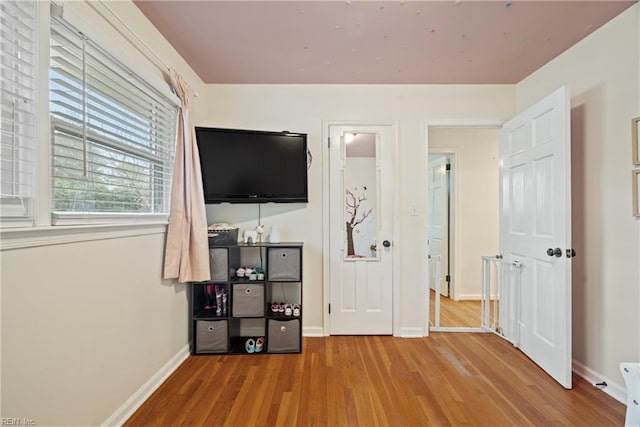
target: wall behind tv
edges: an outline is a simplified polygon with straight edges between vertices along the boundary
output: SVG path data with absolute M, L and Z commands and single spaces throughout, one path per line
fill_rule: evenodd
M 396 122 L 398 134 L 397 161 L 397 188 L 399 192 L 399 202 L 395 219 L 400 238 L 394 244 L 394 250 L 399 251 L 398 280 L 400 317 L 397 333 L 412 334 L 424 329 L 424 314 L 426 310 L 426 295 L 423 291 L 423 282 L 426 277 L 425 251 L 426 221 L 426 146 L 425 119 L 488 119 L 501 120 L 509 118 L 514 113 L 514 87 L 510 85 L 461 86 L 383 85 L 209 85 L 205 94 L 208 100 L 206 113 L 200 112 L 198 125 L 267 130 L 289 130 L 308 134 L 309 147 L 313 154 L 313 163 L 309 171 L 309 203 L 293 205 L 263 205 L 262 210 L 263 224 L 280 226 L 284 240 L 305 242 L 304 277 L 305 333 L 317 333 L 323 327 L 323 256 L 322 249 L 327 230 L 323 230 L 323 174 L 327 169 L 326 159 L 323 159 L 323 123 L 336 120 L 369 122 L 383 120 Z M 257 224 L 258 208 L 254 205 L 210 205 L 207 209 L 209 221 L 226 221 L 240 226 L 253 228 Z M 409 216 L 409 208 L 413 203 L 420 208 L 419 216 Z

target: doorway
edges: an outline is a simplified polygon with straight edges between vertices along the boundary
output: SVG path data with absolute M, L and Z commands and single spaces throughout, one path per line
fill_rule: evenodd
M 517 280 L 507 280 L 508 294 L 518 296 L 504 299 L 497 295 L 501 310 L 504 302 L 512 313 L 519 313 L 515 318 L 517 335 L 514 345 L 565 388 L 572 387 L 571 328 L 571 258 L 575 255 L 571 247 L 571 163 L 570 94 L 567 87 L 562 86 L 512 118 L 501 126 L 489 126 L 499 129 L 499 163 L 498 184 L 477 182 L 484 174 L 476 173 L 472 175 L 474 188 L 497 188 L 499 200 L 499 251 L 485 259 L 499 259 L 501 264 L 517 269 Z M 455 190 L 456 200 L 455 275 L 467 269 L 459 259 L 463 222 L 459 213 L 465 211 L 462 201 L 473 206 L 474 216 L 469 218 L 476 219 L 485 206 L 493 205 L 488 199 L 479 199 L 475 193 L 469 193 L 469 197 L 460 197 L 459 191 Z M 488 227 L 482 225 L 474 229 L 476 242 L 486 241 Z M 438 127 L 431 123 L 427 126 L 427 149 L 431 151 L 435 139 L 431 127 Z M 468 162 L 472 172 L 479 164 L 475 157 Z M 466 283 L 458 275 L 457 279 L 460 288 Z M 477 265 L 483 255 L 474 256 Z M 496 332 L 509 340 L 498 328 Z M 461 330 L 466 328 L 448 328 L 452 330 Z M 474 328 L 482 332 L 486 328 Z M 465 168 L 461 166 L 459 176 Z M 498 289 L 503 290 L 503 282 Z M 492 303 L 485 300 L 485 305 Z
M 427 216 L 430 293 L 429 331 L 466 330 L 480 330 L 482 325 L 481 310 L 482 256 L 498 254 L 499 245 L 499 127 L 495 125 L 489 126 L 428 126 L 428 179 Z M 438 283 L 440 292 L 435 288 Z

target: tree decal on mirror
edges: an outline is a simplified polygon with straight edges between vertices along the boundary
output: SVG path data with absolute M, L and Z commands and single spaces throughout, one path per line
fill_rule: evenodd
M 355 257 L 354 241 L 353 236 L 354 229 L 366 219 L 372 212 L 373 208 L 363 212 L 359 212 L 359 210 L 363 201 L 367 200 L 366 195 L 367 187 L 362 187 L 362 191 L 358 191 L 358 188 L 354 188 L 353 193 L 350 189 L 345 189 L 346 196 L 345 197 L 345 204 L 347 216 L 346 226 L 347 244 L 347 257 Z

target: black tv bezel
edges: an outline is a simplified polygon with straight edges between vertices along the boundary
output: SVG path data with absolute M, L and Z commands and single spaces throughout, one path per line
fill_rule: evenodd
M 297 137 L 302 137 L 303 148 L 307 161 L 304 176 L 304 195 L 293 197 L 272 196 L 255 194 L 255 195 L 230 196 L 210 198 L 207 194 L 207 186 L 205 176 L 204 165 L 202 156 L 200 155 L 200 163 L 205 204 L 220 204 L 224 203 L 237 204 L 264 203 L 308 203 L 308 142 L 306 133 L 301 133 L 285 131 L 269 131 L 246 129 L 240 129 L 213 127 L 195 126 L 196 142 L 199 149 L 200 145 L 197 139 L 197 134 L 199 130 L 229 133 L 274 136 Z

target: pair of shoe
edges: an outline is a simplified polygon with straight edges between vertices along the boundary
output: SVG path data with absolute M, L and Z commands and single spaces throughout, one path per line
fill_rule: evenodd
M 292 304 L 276 303 L 272 303 L 271 309 L 273 313 L 283 313 L 286 317 L 292 316 L 299 317 L 301 308 L 299 304 Z
M 258 353 L 262 351 L 264 347 L 264 343 L 265 341 L 264 337 L 260 337 L 255 340 L 251 338 L 248 339 L 245 344 L 245 348 L 246 352 L 251 354 L 254 353 Z
M 292 314 L 295 318 L 300 316 L 300 311 L 301 309 L 299 304 L 286 304 L 284 310 L 284 315 L 288 317 L 292 316 Z
M 273 313 L 283 313 L 287 310 L 286 309 L 287 304 L 274 302 L 271 306 L 271 309 Z

